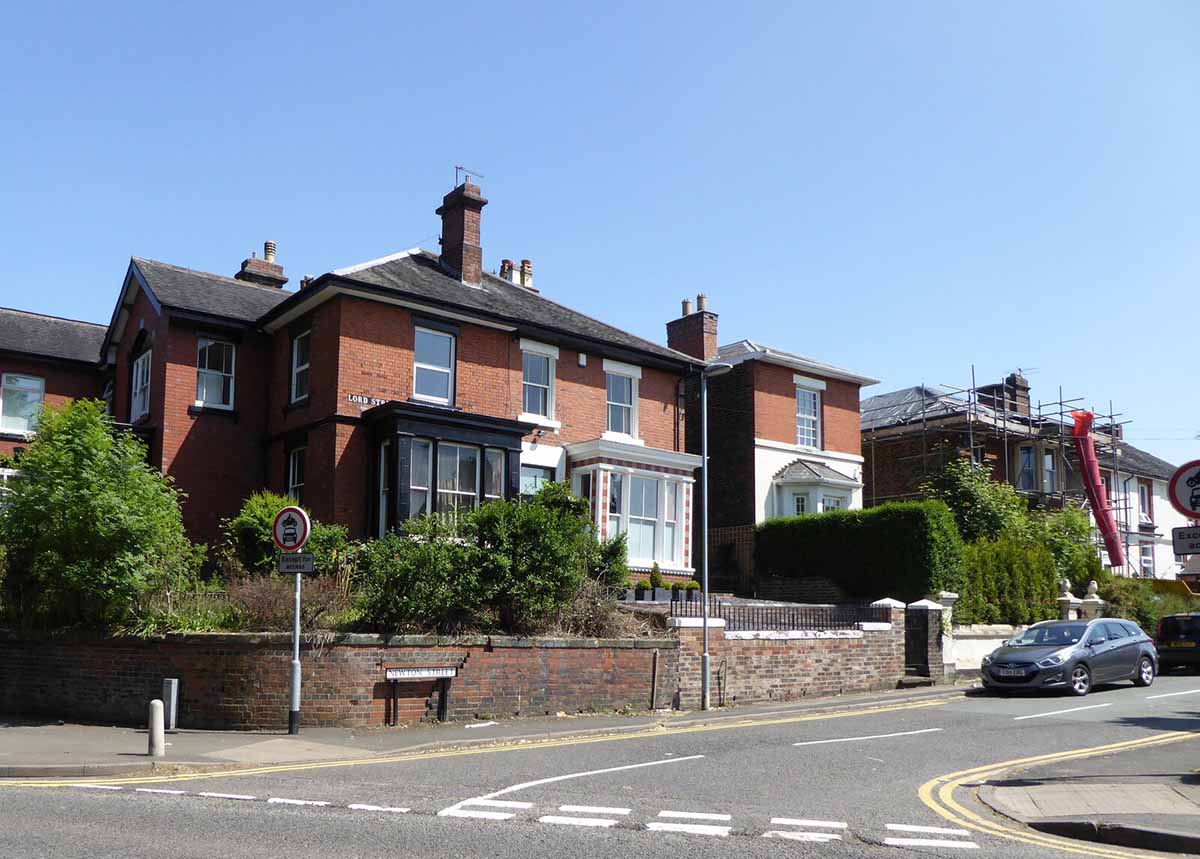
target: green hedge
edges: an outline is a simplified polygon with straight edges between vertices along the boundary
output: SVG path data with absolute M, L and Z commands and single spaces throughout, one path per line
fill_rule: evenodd
M 873 599 L 891 597 L 911 602 L 940 590 L 959 592 L 963 583 L 963 545 L 950 509 L 941 501 L 913 501 L 886 504 L 865 510 L 841 511 L 768 520 L 756 528 L 755 553 L 755 574 L 793 578 L 823 577 L 834 582 L 852 599 Z
M 982 540 L 967 546 L 965 552 L 966 582 L 954 611 L 954 623 L 1028 624 L 1057 617 L 1057 602 L 1058 590 L 1055 555 L 1045 543 L 1021 534 L 1005 534 L 994 540 Z

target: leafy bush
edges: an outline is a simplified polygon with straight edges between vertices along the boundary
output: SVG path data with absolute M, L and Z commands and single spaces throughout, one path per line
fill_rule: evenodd
M 272 540 L 273 523 L 280 510 L 295 503 L 291 498 L 266 491 L 259 491 L 247 498 L 237 515 L 223 523 L 226 550 L 246 572 L 272 574 L 276 571 L 280 552 Z M 343 573 L 351 555 L 351 545 L 346 526 L 327 524 L 313 520 L 309 539 L 303 551 L 313 554 L 316 572 L 321 575 L 333 575 Z
M 699 591 L 703 589 L 700 582 L 693 580 L 685 582 L 684 589 L 688 591 Z
M 60 408 L 48 407 L 42 411 L 38 434 L 26 449 L 20 463 L 21 477 L 12 483 L 0 521 L 0 541 L 6 548 L 8 559 L 4 602 L 9 620 L 30 628 L 75 625 L 112 628 L 132 622 L 141 595 L 167 586 L 184 591 L 195 581 L 205 550 L 189 543 L 183 528 L 178 492 L 168 479 L 147 464 L 145 446 L 130 433 L 117 431 L 107 422 L 102 401 L 79 400 Z
M 995 540 L 982 540 L 967 546 L 964 555 L 966 582 L 954 611 L 955 623 L 978 623 L 1026 624 L 1056 618 L 1058 589 L 1055 558 L 1045 544 L 1026 535 L 1005 533 Z
M 657 562 L 654 562 L 650 570 L 649 577 L 650 584 L 654 588 L 665 588 L 666 586 L 665 581 L 660 568 Z
M 1029 531 L 1032 537 L 1045 545 L 1054 557 L 1056 572 L 1056 581 L 1069 580 L 1074 594 L 1085 595 L 1089 581 L 1102 579 L 1105 573 L 1090 535 L 1090 523 L 1087 516 L 1081 509 L 1067 508 L 1060 511 L 1042 514 L 1029 513 Z
M 603 541 L 589 540 L 590 557 L 588 562 L 589 578 L 608 588 L 629 588 L 630 572 L 627 561 L 627 538 L 624 533 Z
M 910 601 L 940 590 L 959 592 L 963 580 L 962 543 L 950 511 L 941 501 L 915 501 L 884 504 L 867 510 L 833 511 L 823 514 L 772 519 L 757 526 L 755 541 L 755 573 L 792 578 L 823 577 L 836 583 L 850 598 L 863 599 L 889 596 Z
M 1124 618 L 1136 621 L 1150 635 L 1154 636 L 1160 619 L 1166 615 L 1197 611 L 1197 600 L 1175 593 L 1157 593 L 1151 581 L 1114 576 L 1107 569 L 1098 581 L 1100 597 L 1108 602 L 1104 615 Z
M 920 491 L 927 498 L 943 501 L 952 513 L 963 540 L 969 543 L 982 539 L 994 539 L 1004 534 L 1024 531 L 1026 521 L 1027 504 L 1010 484 L 993 481 L 987 468 L 972 464 L 969 460 L 957 457 L 948 461 L 940 474 L 921 484 Z
M 643 578 L 638 580 L 634 586 L 636 590 L 646 591 L 651 589 L 652 585 L 648 579 Z

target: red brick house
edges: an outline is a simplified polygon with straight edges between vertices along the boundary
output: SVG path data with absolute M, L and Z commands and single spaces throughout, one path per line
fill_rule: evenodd
M 109 379 L 113 417 L 133 424 L 149 441 L 150 457 L 186 494 L 184 519 L 193 538 L 210 542 L 247 495 L 263 486 L 298 497 L 322 521 L 343 523 L 358 537 L 378 535 L 421 513 L 451 511 L 531 491 L 546 480 L 569 481 L 576 492 L 590 499 L 599 535 L 628 534 L 631 565 L 690 575 L 693 477 L 700 458 L 686 451 L 683 382 L 701 362 L 568 309 L 534 288 L 531 263 L 502 262 L 499 277 L 482 269 L 481 212 L 487 202 L 469 181 L 443 198 L 441 255 L 414 249 L 328 272 L 289 292 L 271 242 L 231 278 L 138 258 L 131 260 L 116 307 L 97 347 L 96 389 Z
M 667 323 L 668 344 L 711 365 L 728 364 L 733 369 L 709 379 L 709 446 L 711 461 L 709 522 L 714 566 L 730 587 L 749 589 L 752 526 L 772 517 L 862 507 L 862 457 L 859 412 L 859 390 L 879 380 L 829 364 L 744 339 L 718 346 L 717 315 L 708 309 L 706 296 L 700 295 L 694 310 L 690 300 L 683 301 L 682 316 Z M 698 382 L 689 380 L 687 427 L 687 450 L 701 450 Z

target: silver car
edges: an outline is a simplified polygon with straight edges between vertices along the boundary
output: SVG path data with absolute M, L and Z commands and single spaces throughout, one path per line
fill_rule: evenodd
M 1158 672 L 1158 658 L 1154 642 L 1134 622 L 1122 619 L 1103 618 L 1090 621 L 1050 621 L 1034 624 L 982 659 L 983 686 L 992 691 L 1048 689 L 1064 689 L 1078 696 L 1086 695 L 1095 684 L 1132 680 L 1138 686 L 1150 686 Z

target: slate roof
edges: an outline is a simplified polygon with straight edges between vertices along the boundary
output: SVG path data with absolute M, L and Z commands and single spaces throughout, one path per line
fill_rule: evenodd
M 516 323 L 543 327 L 567 334 L 643 352 L 671 361 L 697 363 L 695 358 L 603 323 L 508 281 L 485 273 L 480 287 L 466 286 L 443 270 L 436 255 L 421 249 L 409 253 L 394 255 L 363 266 L 354 266 L 332 272 L 339 277 L 389 289 L 410 297 L 429 299 Z
M 98 363 L 106 329 L 104 325 L 61 318 L 11 309 L 0 308 L 0 350 L 5 350 L 91 363 Z
M 832 468 L 820 463 L 797 459 L 775 474 L 774 479 L 781 482 L 822 481 L 828 481 L 858 483 L 852 478 L 839 472 Z
M 862 430 L 876 429 L 937 418 L 966 414 L 970 405 L 965 400 L 939 387 L 926 385 L 902 389 L 865 398 L 860 404 Z M 981 403 L 975 405 L 979 418 L 991 421 L 996 417 L 992 409 Z
M 1119 443 L 1120 455 L 1117 460 L 1121 471 L 1162 480 L 1170 480 L 1177 467 L 1147 452 L 1141 450 L 1121 440 Z M 1101 456 L 1101 468 L 1106 467 L 1106 460 Z
M 815 373 L 827 375 L 836 378 L 846 378 L 864 384 L 876 384 L 878 380 L 845 368 L 840 367 L 815 359 L 778 349 L 747 339 L 718 347 L 717 360 L 731 363 L 750 358 L 777 359 L 780 363 L 805 365 L 805 369 Z
M 168 307 L 246 322 L 253 322 L 294 293 L 283 290 L 181 267 L 157 261 L 135 257 L 132 261 L 160 303 Z

